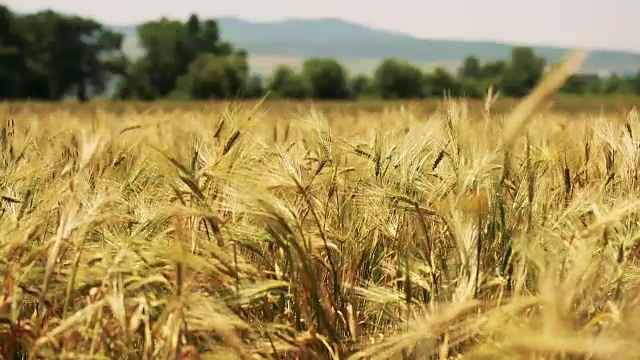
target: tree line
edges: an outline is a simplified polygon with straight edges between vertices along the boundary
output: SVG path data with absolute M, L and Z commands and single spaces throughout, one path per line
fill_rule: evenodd
M 46 11 L 19 16 L 0 4 L 0 99 L 37 99 L 58 100 L 71 95 L 82 101 L 104 93 L 111 84 L 117 84 L 110 92 L 113 98 L 142 100 L 179 99 L 258 98 L 269 92 L 271 97 L 293 99 L 399 99 L 449 96 L 483 97 L 490 86 L 509 97 L 521 97 L 527 94 L 542 77 L 549 64 L 529 47 L 513 47 L 509 60 L 484 62 L 473 56 L 468 56 L 454 74 L 441 67 L 426 71 L 399 58 L 384 59 L 370 75 L 360 74 L 351 76 L 343 65 L 331 58 L 313 58 L 305 60 L 300 71 L 284 65 L 278 66 L 269 77 L 263 78 L 250 72 L 247 52 L 221 39 L 217 22 L 213 19 L 202 20 L 193 14 L 186 22 L 164 18 L 146 22 L 138 27 L 138 38 L 145 55 L 134 59 L 127 58 L 122 50 L 123 35 L 92 19 Z M 615 74 L 604 78 L 594 74 L 576 74 L 569 79 L 561 90 L 566 93 L 603 95 L 626 94 L 640 94 L 640 69 L 635 77 L 625 78 Z

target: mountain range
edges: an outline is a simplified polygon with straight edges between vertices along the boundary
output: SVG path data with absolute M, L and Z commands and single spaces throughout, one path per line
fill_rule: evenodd
M 303 61 L 310 57 L 332 57 L 343 63 L 351 73 L 370 73 L 385 57 L 394 57 L 406 60 L 426 70 L 440 65 L 450 70 L 455 70 L 466 56 L 473 55 L 484 61 L 508 59 L 511 48 L 519 45 L 530 46 L 550 63 L 557 62 L 571 49 L 558 47 L 483 41 L 445 40 L 420 38 L 401 32 L 377 29 L 351 22 L 331 18 L 309 19 L 289 19 L 271 22 L 257 22 L 234 18 L 225 17 L 216 19 L 219 25 L 222 38 L 249 52 L 252 73 L 267 75 L 279 64 L 286 64 L 299 69 Z M 625 75 L 635 74 L 640 69 L 640 53 L 594 49 L 590 49 L 590 54 L 581 68 L 581 72 L 614 73 Z M 136 25 L 111 27 L 125 35 L 124 46 L 125 52 L 132 57 L 140 56 L 144 51 L 137 44 Z

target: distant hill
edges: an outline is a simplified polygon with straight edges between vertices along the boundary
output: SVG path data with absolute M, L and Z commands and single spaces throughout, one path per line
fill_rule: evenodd
M 353 23 L 335 19 L 292 19 L 274 22 L 255 22 L 231 18 L 218 18 L 218 22 L 224 39 L 249 52 L 252 71 L 263 74 L 270 73 L 277 64 L 288 64 L 298 68 L 305 59 L 316 56 L 336 58 L 348 67 L 352 73 L 369 73 L 384 57 L 397 57 L 411 62 L 425 69 L 435 66 L 443 66 L 451 70 L 456 68 L 467 55 L 474 55 L 483 61 L 507 59 L 512 46 L 525 44 L 514 44 L 480 41 L 459 41 L 424 39 L 398 32 L 376 29 Z M 636 73 L 640 67 L 640 53 L 602 50 L 592 50 L 581 70 L 585 72 L 614 72 L 624 74 Z M 137 43 L 135 26 L 114 28 L 125 34 L 125 51 L 132 56 L 137 56 L 142 53 Z M 569 49 L 555 47 L 531 46 L 539 54 L 545 57 L 548 62 L 557 62 Z

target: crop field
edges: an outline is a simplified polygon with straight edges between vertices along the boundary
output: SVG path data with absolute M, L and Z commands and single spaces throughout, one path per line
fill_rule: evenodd
M 483 103 L 448 100 L 436 104 L 356 104 L 315 104 L 229 103 L 225 105 L 120 105 L 4 104 L 0 134 L 0 348 L 5 359 L 496 359 L 635 359 L 640 352 L 639 211 L 640 117 L 632 102 L 613 102 L 610 107 L 576 103 L 560 111 L 546 102 L 512 111 L 516 102 L 494 109 L 489 98 Z
M 148 115 L 160 113 L 165 115 L 169 113 L 199 113 L 203 115 L 210 114 L 214 122 L 216 117 L 227 108 L 241 106 L 245 108 L 254 108 L 260 100 L 238 100 L 236 101 L 174 101 L 140 102 L 131 101 L 115 102 L 105 102 L 95 101 L 87 104 L 46 102 L 21 102 L 0 104 L 0 115 L 14 117 L 35 115 L 47 117 L 58 111 L 70 112 L 77 116 L 94 116 L 97 112 L 120 116 L 124 114 L 135 116 L 142 114 Z M 367 101 L 315 101 L 270 100 L 260 107 L 270 115 L 262 118 L 261 123 L 272 122 L 275 118 L 284 116 L 290 118 L 306 112 L 311 108 L 319 110 L 331 120 L 348 116 L 350 120 L 364 116 L 368 118 L 382 114 L 389 110 L 406 109 L 423 117 L 428 116 L 446 106 L 449 101 L 438 99 L 425 99 L 427 100 Z M 592 97 L 585 96 L 577 97 L 563 96 L 550 96 L 538 111 L 551 112 L 568 116 L 583 115 L 598 116 L 603 113 L 624 116 L 634 107 L 640 107 L 640 97 L 632 96 Z M 492 114 L 500 116 L 507 114 L 518 104 L 518 100 L 497 98 L 491 108 Z M 470 113 L 476 114 L 485 112 L 485 101 L 476 99 L 463 99 Z

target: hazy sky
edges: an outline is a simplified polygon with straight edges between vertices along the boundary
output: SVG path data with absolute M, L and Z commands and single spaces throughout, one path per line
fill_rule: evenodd
M 316 1 L 294 0 L 181 0 L 177 1 L 159 0 L 0 0 L 14 11 L 27 12 L 49 8 L 63 12 L 89 16 L 109 24 L 131 24 L 163 16 L 185 18 L 193 11 L 202 17 L 235 16 L 255 20 L 274 20 L 289 17 L 336 17 L 376 27 L 407 32 L 421 37 L 513 41 L 525 43 L 592 47 L 640 51 L 640 0 L 535 0 L 531 1 L 501 0 L 443 0 L 431 1 L 409 0 L 326 0 Z

